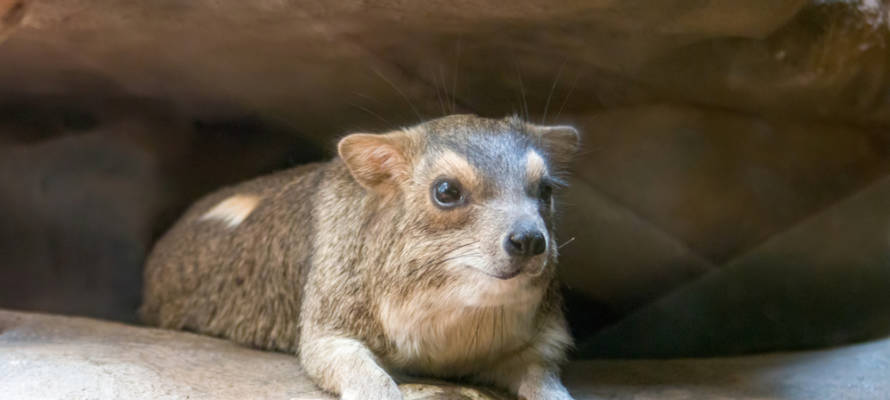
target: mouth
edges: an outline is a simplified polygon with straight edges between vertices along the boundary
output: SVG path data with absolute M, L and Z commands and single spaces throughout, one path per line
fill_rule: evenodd
M 500 280 L 508 280 L 513 278 L 520 274 L 523 271 L 519 270 L 518 270 L 511 272 L 507 273 L 495 274 L 487 273 L 485 274 L 489 276 Z
M 514 271 L 501 273 L 491 273 L 485 272 L 485 274 L 494 278 L 501 280 L 508 280 L 513 278 L 523 273 L 524 273 L 530 278 L 535 278 L 542 275 L 548 263 L 546 259 L 538 266 L 525 265 L 515 269 Z
M 464 267 L 471 269 L 488 277 L 496 279 L 500 281 L 507 281 L 515 278 L 521 275 L 531 278 L 535 278 L 543 274 L 543 272 L 547 267 L 548 262 L 545 258 L 538 266 L 538 262 L 530 263 L 524 262 L 510 265 L 510 268 L 504 268 L 508 271 L 496 271 L 497 268 L 493 268 L 486 266 L 475 265 L 472 263 L 463 264 Z
M 537 268 L 529 274 L 532 278 L 542 275 L 550 262 L 546 257 Z
M 519 275 L 523 271 L 520 269 L 505 273 L 497 273 L 486 271 L 480 268 L 471 265 L 465 264 L 464 266 L 467 268 L 475 271 L 489 277 L 504 281 L 509 280 Z

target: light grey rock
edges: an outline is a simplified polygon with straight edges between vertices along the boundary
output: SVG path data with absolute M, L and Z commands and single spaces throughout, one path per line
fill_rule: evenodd
M 299 367 L 297 358 L 291 355 L 253 350 L 219 339 L 188 333 L 138 327 L 89 319 L 0 311 L 0 398 L 21 400 L 78 399 L 211 399 L 218 400 L 233 399 L 328 400 L 332 398 L 314 385 Z M 413 382 L 402 385 L 407 400 L 436 399 L 497 400 L 499 395 L 489 390 L 468 388 L 445 383 Z
M 223 340 L 187 333 L 137 327 L 95 320 L 0 310 L 0 398 L 17 400 L 125 399 L 233 399 L 333 400 L 307 380 L 293 356 L 247 349 Z M 611 360 L 573 362 L 562 373 L 565 383 L 576 399 L 681 400 L 687 399 L 804 400 L 836 399 L 867 400 L 883 398 L 890 390 L 890 338 L 880 341 L 821 351 L 771 354 L 732 358 L 621 361 Z M 407 400 L 507 400 L 499 394 L 486 389 L 463 387 L 443 382 L 417 381 L 400 384 Z
M 587 361 L 572 364 L 564 374 L 564 380 L 575 396 L 582 399 L 594 396 L 605 399 L 624 400 L 693 400 L 697 399 L 736 400 L 868 400 L 885 399 L 890 391 L 890 338 L 874 342 L 816 351 L 766 354 L 753 356 L 725 358 L 693 358 L 666 360 Z

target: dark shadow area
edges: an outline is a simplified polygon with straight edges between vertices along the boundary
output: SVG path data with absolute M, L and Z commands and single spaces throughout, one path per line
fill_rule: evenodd
M 140 302 L 142 263 L 154 240 L 199 196 L 216 188 L 285 167 L 321 159 L 324 151 L 292 130 L 272 125 L 253 116 L 192 119 L 162 101 L 136 98 L 89 99 L 81 106 L 71 99 L 35 97 L 25 102 L 0 104 L 0 221 L 0 307 L 81 315 L 135 322 L 135 311 Z M 99 106 L 113 103 L 113 111 Z

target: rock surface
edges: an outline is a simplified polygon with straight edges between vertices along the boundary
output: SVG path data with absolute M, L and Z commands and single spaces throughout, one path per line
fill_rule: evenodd
M 0 391 L 5 399 L 29 400 L 82 399 L 233 399 L 332 400 L 309 381 L 292 356 L 248 349 L 223 340 L 186 333 L 138 327 L 87 319 L 34 314 L 0 310 Z M 564 380 L 576 399 L 760 399 L 810 400 L 827 399 L 872 400 L 890 393 L 890 338 L 882 341 L 817 352 L 778 354 L 738 358 L 655 361 L 587 361 L 571 363 L 564 373 Z M 408 400 L 507 400 L 504 396 L 484 388 L 469 388 L 441 382 L 413 382 L 400 385 Z
M 878 125 L 890 123 L 890 104 L 882 93 L 886 92 L 887 28 L 883 5 L 876 0 L 823 2 L 802 0 L 712 1 L 678 0 L 645 3 L 612 0 L 564 1 L 544 6 L 537 1 L 515 1 L 494 6 L 484 0 L 415 2 L 397 0 L 371 3 L 353 0 L 330 3 L 266 0 L 120 2 L 112 0 L 32 0 L 25 19 L 0 50 L 0 59 L 17 61 L 0 64 L 0 92 L 88 96 L 120 94 L 167 99 L 196 112 L 252 109 L 268 117 L 283 118 L 304 134 L 321 142 L 350 128 L 388 128 L 455 109 L 497 115 L 517 111 L 540 117 L 544 110 L 589 113 L 599 108 L 645 103 L 657 98 L 752 111 L 840 119 Z M 562 107 L 569 91 L 575 92 L 572 102 Z
M 18 27 L 21 22 L 24 18 L 27 4 L 25 0 L 0 0 L 0 43 L 11 34 L 14 29 Z
M 295 357 L 284 354 L 253 350 L 219 339 L 187 333 L 137 327 L 86 319 L 0 311 L 0 391 L 6 399 L 171 399 L 259 399 L 328 400 L 333 398 L 317 388 L 302 371 Z M 402 387 L 407 399 L 436 399 L 493 400 L 502 399 L 496 393 L 483 389 L 478 390 L 443 383 L 437 384 L 405 383 Z
M 890 278 L 890 214 L 884 211 L 890 201 L 890 178 L 885 178 L 866 189 L 811 217 L 713 272 L 638 310 L 614 325 L 583 341 L 580 352 L 588 357 L 665 357 L 704 356 L 716 353 L 742 353 L 832 345 L 886 335 L 890 332 L 890 299 L 887 289 Z

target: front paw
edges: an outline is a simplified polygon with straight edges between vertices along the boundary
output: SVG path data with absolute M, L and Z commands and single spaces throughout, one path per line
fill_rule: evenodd
M 565 387 L 560 384 L 550 386 L 537 388 L 536 390 L 520 390 L 519 397 L 520 400 L 573 400 L 573 398 L 565 388 Z
M 343 390 L 340 397 L 341 400 L 366 400 L 370 399 L 391 400 L 403 400 L 404 398 L 395 382 L 391 378 L 387 377 L 386 379 L 380 379 L 372 380 L 370 377 L 367 381 L 352 386 Z
M 559 390 L 544 392 L 540 398 L 540 399 L 565 400 L 574 400 L 568 391 L 564 388 L 560 388 Z

